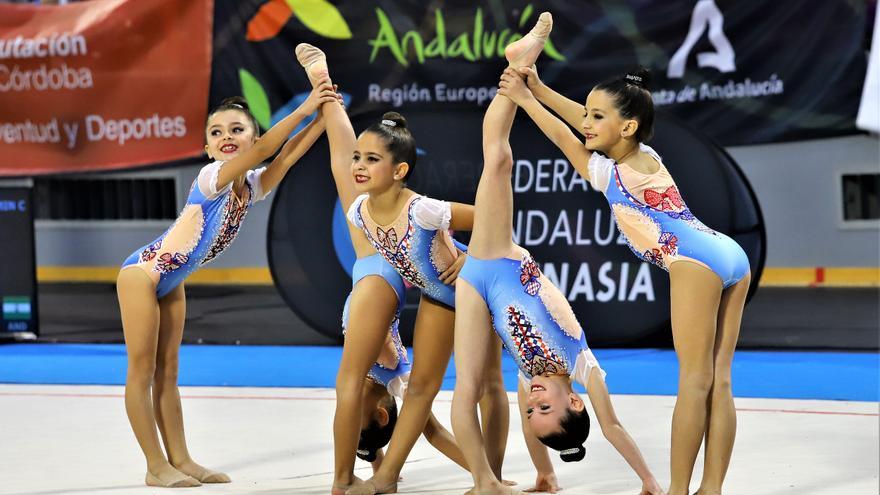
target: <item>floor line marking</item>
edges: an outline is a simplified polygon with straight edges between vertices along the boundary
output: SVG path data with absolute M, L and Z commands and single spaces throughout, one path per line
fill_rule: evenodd
M 212 395 L 183 395 L 180 399 L 251 400 L 311 401 L 336 401 L 335 397 L 302 397 L 280 396 L 234 396 Z M 855 416 L 874 417 L 880 417 L 880 413 L 863 413 L 857 412 L 835 411 L 798 410 L 782 409 L 747 408 L 735 408 L 739 412 L 760 412 L 794 414 L 809 414 Z M 92 394 L 78 393 L 20 392 L 0 392 L 0 396 L 25 397 L 49 397 L 72 398 L 124 398 L 124 394 L 104 394 L 96 393 Z M 447 399 L 437 399 L 433 402 L 452 403 Z

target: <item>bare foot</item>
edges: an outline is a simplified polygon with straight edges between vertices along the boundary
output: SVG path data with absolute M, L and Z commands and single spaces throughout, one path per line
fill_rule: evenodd
M 540 15 L 536 24 L 529 33 L 520 39 L 508 45 L 505 49 L 505 56 L 509 63 L 509 66 L 514 68 L 525 67 L 531 67 L 536 61 L 538 57 L 543 50 L 545 42 L 549 35 L 552 29 L 552 15 L 548 12 L 544 12 Z
M 190 459 L 189 460 L 174 466 L 179 471 L 203 483 L 209 484 L 218 483 L 227 483 L 231 482 L 230 477 L 224 473 L 211 470 L 204 467 L 196 463 Z
M 314 88 L 317 82 L 324 78 L 329 78 L 329 70 L 326 61 L 326 57 L 323 51 L 318 48 L 306 43 L 301 43 L 296 46 L 295 53 L 298 61 L 303 66 L 310 81 Z
M 397 483 L 395 482 L 387 484 L 382 484 L 370 479 L 357 486 L 353 486 L 346 491 L 346 495 L 365 495 L 386 494 L 397 493 Z
M 153 472 L 148 471 L 145 477 L 145 484 L 148 486 L 171 488 L 198 487 L 202 485 L 199 481 L 176 469 L 172 465 L 168 464 Z

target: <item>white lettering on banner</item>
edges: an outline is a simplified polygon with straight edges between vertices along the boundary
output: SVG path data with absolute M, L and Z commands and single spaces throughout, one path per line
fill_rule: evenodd
M 65 89 L 70 90 L 92 88 L 94 83 L 91 70 L 85 67 L 77 68 L 68 66 L 63 62 L 59 67 L 48 67 L 45 63 L 33 70 L 22 70 L 17 64 L 10 67 L 4 64 L 0 64 L 0 92 L 36 90 L 40 91 Z
M 58 120 L 55 118 L 45 123 L 33 123 L 30 119 L 17 123 L 4 123 L 0 122 L 0 141 L 7 144 L 26 143 L 58 143 L 61 139 Z
M 400 107 L 405 103 L 456 102 L 467 102 L 481 105 L 493 98 L 497 92 L 497 87 L 450 87 L 443 83 L 436 83 L 432 91 L 427 88 L 419 87 L 417 83 L 405 84 L 399 87 L 389 88 L 374 83 L 368 85 L 367 98 L 369 102 L 380 103 L 389 103 L 396 107 Z
M 185 119 L 181 116 L 167 117 L 161 117 L 154 113 L 151 117 L 145 118 L 121 119 L 106 119 L 97 115 L 88 115 L 85 119 L 86 134 L 89 141 L 107 140 L 116 142 L 121 145 L 130 140 L 141 140 L 151 138 L 163 138 L 184 137 L 186 133 Z
M 739 81 L 729 80 L 723 84 L 713 84 L 706 82 L 702 83 L 698 89 L 688 85 L 679 90 L 662 89 L 652 93 L 653 102 L 659 106 L 677 103 L 689 103 L 699 101 L 765 97 L 784 93 L 784 81 L 774 73 L 766 80 L 760 81 L 754 81 L 749 78 Z
M 69 122 L 63 124 L 64 131 L 67 138 L 67 148 L 72 150 L 75 146 L 77 141 L 77 137 L 79 126 L 79 122 Z
M 519 158 L 514 165 L 513 189 L 515 193 L 521 193 L 531 191 L 538 193 L 572 192 L 576 190 L 584 192 L 589 191 L 588 182 L 576 172 L 566 159 L 540 159 L 535 162 Z
M 584 232 L 589 232 L 590 226 L 587 222 L 589 215 L 584 209 L 561 210 L 552 221 L 548 214 L 540 210 L 517 210 L 514 217 L 513 234 L 514 242 L 525 246 L 548 245 L 556 245 L 560 239 L 565 241 L 564 245 L 574 246 L 591 245 L 595 239 L 597 246 L 606 246 L 611 244 L 617 231 L 616 224 L 611 216 L 607 214 L 607 234 L 603 236 L 603 218 L 607 210 L 596 209 L 592 226 L 593 238 L 584 237 Z M 625 240 L 618 236 L 617 244 L 625 244 Z M 575 226 L 573 234 L 571 225 Z
M 45 37 L 26 38 L 19 36 L 13 39 L 0 39 L 0 59 L 16 59 L 62 57 L 88 55 L 87 41 L 83 35 L 71 35 L 67 33 L 61 34 L 53 34 L 47 38 Z
M 117 142 L 120 146 L 128 141 L 154 138 L 165 139 L 185 136 L 186 132 L 185 118 L 181 116 L 163 117 L 155 114 L 147 118 L 119 119 L 106 119 L 97 115 L 88 115 L 85 119 L 86 138 L 90 141 L 108 140 Z M 59 143 L 63 140 L 61 133 L 63 129 L 67 149 L 72 149 L 76 146 L 80 123 L 76 121 L 59 123 L 56 117 L 45 123 L 35 123 L 28 119 L 23 122 L 11 123 L 0 122 L 0 142 L 8 144 L 27 143 Z
M 395 107 L 400 107 L 405 103 L 428 102 L 432 101 L 431 92 L 426 88 L 419 88 L 417 83 L 407 84 L 397 88 L 384 88 L 377 84 L 370 84 L 368 87 L 368 101 L 379 103 L 390 103 Z
M 490 101 L 497 93 L 497 87 L 456 87 L 458 88 L 449 87 L 443 83 L 437 83 L 435 86 L 435 97 L 438 102 L 457 102 L 464 101 L 474 103 L 481 105 L 485 102 Z
M 697 54 L 697 62 L 699 67 L 713 67 L 724 73 L 736 71 L 735 55 L 732 45 L 724 33 L 723 28 L 724 17 L 714 0 L 698 0 L 693 11 L 689 31 L 684 42 L 671 58 L 667 71 L 667 77 L 671 79 L 683 77 L 687 60 L 690 53 L 708 27 L 708 38 L 716 50 L 715 52 L 705 52 Z
M 609 260 L 601 264 L 597 273 L 599 288 L 597 293 L 593 282 L 594 277 L 587 262 L 579 263 L 572 282 L 571 277 L 571 265 L 567 262 L 563 262 L 558 265 L 549 262 L 542 265 L 542 270 L 547 279 L 560 289 L 570 302 L 575 302 L 579 297 L 588 302 L 608 302 L 612 300 L 633 302 L 640 298 L 650 302 L 656 300 L 649 267 L 646 262 L 639 263 L 639 268 L 629 289 L 630 262 L 623 262 L 617 265 Z

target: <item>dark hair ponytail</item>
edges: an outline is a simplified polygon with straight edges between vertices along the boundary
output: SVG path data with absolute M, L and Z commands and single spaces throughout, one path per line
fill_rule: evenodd
M 391 396 L 382 402 L 388 413 L 389 419 L 386 425 L 382 426 L 375 420 L 371 420 L 367 427 L 361 430 L 359 441 L 356 453 L 357 457 L 368 462 L 374 461 L 377 456 L 377 451 L 389 443 L 395 427 L 398 413 L 395 399 Z
M 372 125 L 363 132 L 377 133 L 383 140 L 387 148 L 390 152 L 394 163 L 398 163 L 405 162 L 409 164 L 409 168 L 403 180 L 407 180 L 414 170 L 417 158 L 415 139 L 407 127 L 407 121 L 402 115 L 396 112 L 387 112 L 383 114 L 381 121 Z
M 245 98 L 239 96 L 227 97 L 217 106 L 210 111 L 207 117 L 206 121 L 210 119 L 211 116 L 222 111 L 233 110 L 239 111 L 245 114 L 248 118 L 255 131 L 255 136 L 260 136 L 260 126 L 253 114 L 249 111 L 249 106 Z
M 639 67 L 621 76 L 606 80 L 594 87 L 594 90 L 600 90 L 609 94 L 614 102 L 619 113 L 626 119 L 634 119 L 638 121 L 639 125 L 634 138 L 639 142 L 648 142 L 653 135 L 654 115 L 654 107 L 652 97 L 650 92 L 651 74 L 649 70 L 643 67 Z
M 569 409 L 567 413 L 560 422 L 561 431 L 539 439 L 543 444 L 552 449 L 560 451 L 560 458 L 566 462 L 573 462 L 582 460 L 585 457 L 586 451 L 583 445 L 589 435 L 590 425 L 590 418 L 586 408 L 580 411 L 576 411 Z

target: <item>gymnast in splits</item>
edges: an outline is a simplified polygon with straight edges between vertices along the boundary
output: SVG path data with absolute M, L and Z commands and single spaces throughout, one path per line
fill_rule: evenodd
M 641 494 L 661 494 L 662 490 L 647 466 L 637 446 L 617 418 L 598 362 L 587 345 L 585 336 L 564 296 L 541 272 L 531 255 L 512 241 L 513 199 L 511 181 L 513 158 L 508 141 L 516 110 L 516 104 L 506 96 L 508 85 L 502 80 L 500 92 L 490 104 L 483 121 L 484 166 L 477 191 L 474 225 L 468 255 L 457 282 L 456 301 L 458 314 L 455 331 L 455 360 L 457 375 L 452 407 L 453 431 L 471 469 L 475 484 L 472 494 L 518 493 L 500 483 L 489 468 L 476 415 L 481 359 L 490 349 L 496 333 L 520 368 L 519 398 L 523 429 L 528 449 L 538 474 L 534 490 L 556 492 L 559 488 L 545 445 L 560 451 L 563 461 L 577 461 L 585 456 L 584 442 L 589 430 L 589 419 L 584 402 L 571 388 L 571 381 L 577 381 L 586 387 L 603 434 L 633 469 L 642 482 Z M 552 26 L 550 13 L 542 13 L 535 29 L 527 36 L 508 47 L 507 55 L 512 67 L 531 66 L 541 51 Z
M 357 195 L 365 190 L 378 195 L 384 207 L 389 198 L 400 197 L 404 202 L 396 221 L 414 219 L 409 225 L 419 229 L 417 242 L 427 242 L 430 249 L 421 252 L 414 258 L 406 228 L 401 231 L 401 247 L 390 256 L 392 228 L 382 229 L 386 243 L 375 242 L 378 231 L 349 224 L 349 231 L 356 255 L 354 286 L 348 303 L 346 337 L 336 383 L 337 404 L 334 420 L 334 478 L 332 492 L 338 495 L 362 482 L 353 475 L 355 454 L 360 440 L 361 423 L 372 416 L 383 419 L 386 415 L 377 404 L 390 405 L 388 396 L 382 402 L 374 396 L 384 392 L 365 378 L 379 355 L 403 297 L 398 285 L 401 276 L 418 286 L 424 293 L 416 323 L 414 349 L 419 358 L 413 361 L 400 415 L 394 426 L 391 445 L 370 483 L 364 488 L 369 492 L 394 492 L 405 459 L 419 435 L 425 433 L 431 443 L 460 465 L 465 462 L 448 433 L 432 420 L 431 405 L 442 381 L 451 350 L 454 290 L 452 285 L 463 261 L 445 229 L 470 230 L 472 207 L 447 203 L 416 195 L 402 186 L 415 164 L 415 145 L 402 117 L 391 116 L 372 126 L 357 138 L 343 106 L 334 102 L 323 106 L 331 155 L 331 169 L 342 206 L 349 211 L 366 204 L 367 195 Z M 481 407 L 487 418 L 496 418 L 487 428 L 498 453 L 494 464 L 499 472 L 508 425 L 508 404 L 500 373 L 500 346 L 488 365 L 485 392 Z M 313 85 L 330 76 L 325 56 L 318 48 L 301 43 L 295 52 Z M 362 448 L 364 457 L 371 457 L 369 448 Z M 419 265 L 418 270 L 401 269 L 404 265 L 410 268 Z

